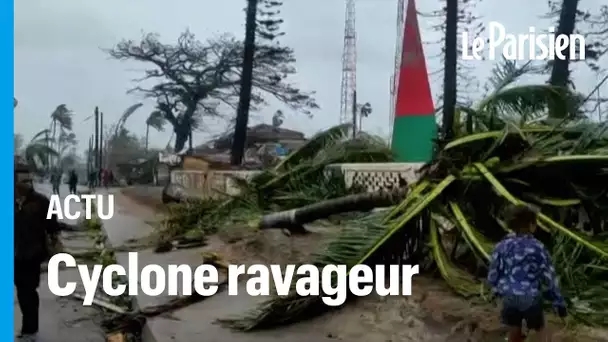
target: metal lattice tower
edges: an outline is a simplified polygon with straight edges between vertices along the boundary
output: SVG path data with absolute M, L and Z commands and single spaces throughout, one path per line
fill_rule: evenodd
M 355 0 L 346 0 L 345 22 L 344 43 L 344 47 L 342 61 L 341 101 L 340 116 L 340 123 L 348 123 L 353 121 L 353 109 L 355 105 L 356 79 L 356 39 L 355 16 Z
M 398 4 L 397 15 L 397 29 L 395 51 L 394 72 L 391 78 L 391 99 L 390 108 L 391 112 L 389 124 L 389 136 L 392 141 L 392 137 L 396 102 L 399 82 L 399 78 L 403 45 L 403 37 L 405 21 L 404 14 L 405 0 L 397 0 Z

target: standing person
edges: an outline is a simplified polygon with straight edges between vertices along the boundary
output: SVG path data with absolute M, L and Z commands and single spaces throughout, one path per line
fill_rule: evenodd
M 78 177 L 75 170 L 71 170 L 69 176 L 69 188 L 70 194 L 76 194 L 76 192 L 78 181 Z
M 102 172 L 102 183 L 104 187 L 105 188 L 107 189 L 108 188 L 109 176 L 108 171 L 107 169 L 103 169 Z
M 110 185 L 113 186 L 114 184 L 114 175 L 112 171 L 113 170 L 108 170 L 108 180 Z
M 14 192 L 15 196 L 14 211 L 14 281 L 18 302 L 22 316 L 22 326 L 18 341 L 35 341 L 39 326 L 39 296 L 37 290 L 39 286 L 41 274 L 41 264 L 51 255 L 51 247 L 59 247 L 59 226 L 56 215 L 47 220 L 47 211 L 50 204 L 48 198 L 34 191 L 32 177 L 26 164 L 16 163 L 15 168 L 15 187 Z
M 94 192 L 95 188 L 96 179 L 97 177 L 95 172 L 93 171 L 92 170 L 89 174 L 89 187 L 91 192 Z
M 53 171 L 50 178 L 52 189 L 53 194 L 55 194 L 59 195 L 60 193 L 61 175 L 59 172 L 55 171 Z
M 524 342 L 522 324 L 525 319 L 528 330 L 536 330 L 538 340 L 543 342 L 547 339 L 544 329 L 545 322 L 543 310 L 543 302 L 542 284 L 546 285 L 545 297 L 551 300 L 555 311 L 562 318 L 566 317 L 567 313 L 565 302 L 560 293 L 553 264 L 550 255 L 541 242 L 534 238 L 533 234 L 536 230 L 537 211 L 529 206 L 519 205 L 509 209 L 507 216 L 507 225 L 514 232 L 509 235 L 497 245 L 492 255 L 490 267 L 488 274 L 488 281 L 495 293 L 502 299 L 503 305 L 501 316 L 503 323 L 509 327 L 509 342 Z

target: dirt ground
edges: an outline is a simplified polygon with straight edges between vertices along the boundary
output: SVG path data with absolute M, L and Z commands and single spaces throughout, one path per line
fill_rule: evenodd
M 319 320 L 315 325 L 337 339 L 346 341 L 358 339 L 362 336 L 366 336 L 366 340 L 387 342 L 408 341 L 483 342 L 504 341 L 505 331 L 499 321 L 499 311 L 497 307 L 484 303 L 473 303 L 455 295 L 443 282 L 432 275 L 420 275 L 415 277 L 413 296 L 393 297 L 371 296 L 360 298 Z M 327 239 L 337 233 L 336 229 L 318 223 L 308 228 L 312 233 L 305 236 L 286 236 L 278 230 L 257 232 L 248 227 L 234 227 L 220 232 L 215 236 L 210 237 L 208 242 L 226 261 L 234 263 L 262 263 L 285 264 L 309 261 L 312 253 L 320 248 Z M 593 342 L 608 341 L 607 331 L 571 326 L 565 327 L 563 323 L 549 316 L 549 331 L 553 342 Z M 152 197 L 153 191 L 131 187 L 123 190 L 123 194 L 138 204 L 152 208 L 158 213 L 162 212 L 160 200 L 160 195 Z

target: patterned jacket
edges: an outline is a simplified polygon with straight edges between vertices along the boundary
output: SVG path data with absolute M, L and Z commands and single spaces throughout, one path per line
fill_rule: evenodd
M 490 267 L 488 274 L 488 282 L 496 294 L 501 297 L 519 296 L 536 297 L 543 294 L 542 286 L 546 286 L 544 294 L 547 298 L 552 301 L 554 306 L 564 306 L 564 300 L 561 296 L 554 268 L 549 253 L 540 241 L 529 235 L 520 235 L 510 234 L 497 245 L 492 255 Z

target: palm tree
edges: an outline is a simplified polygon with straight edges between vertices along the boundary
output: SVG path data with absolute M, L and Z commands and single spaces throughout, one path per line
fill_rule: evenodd
M 123 130 L 127 120 L 140 108 L 144 105 L 141 103 L 136 103 L 127 108 L 120 117 L 116 124 L 113 125 L 113 133 L 105 138 L 107 146 L 100 147 L 106 152 L 106 156 L 108 156 L 112 153 L 112 146 L 107 142 L 113 141 Z M 106 161 L 106 165 L 110 165 L 111 163 L 109 156 Z
M 164 125 L 166 122 L 163 115 L 160 111 L 153 111 L 146 120 L 146 124 L 145 147 L 145 151 L 148 152 L 149 140 L 149 129 L 152 128 L 160 132 L 164 131 Z
M 495 242 L 504 236 L 509 229 L 503 225 L 502 209 L 508 204 L 532 203 L 542 208 L 539 217 L 540 238 L 553 247 L 553 256 L 567 297 L 577 298 L 577 306 L 572 307 L 573 315 L 588 321 L 607 323 L 604 303 L 597 300 L 607 295 L 601 279 L 607 278 L 608 239 L 601 234 L 608 216 L 608 197 L 596 185 L 608 183 L 608 137 L 605 124 L 592 124 L 583 120 L 554 123 L 548 115 L 549 108 L 563 108 L 565 117 L 577 117 L 580 96 L 562 88 L 544 84 L 538 85 L 514 86 L 514 82 L 532 69 L 530 64 L 518 65 L 514 62 L 504 61 L 495 68 L 491 91 L 471 108 L 457 108 L 451 129 L 454 138 L 446 146 L 440 146 L 436 160 L 422 169 L 420 179 L 408 186 L 407 196 L 389 211 L 358 215 L 344 224 L 345 229 L 310 263 L 322 267 L 328 264 L 358 265 L 424 263 L 431 265 L 457 293 L 467 296 L 479 295 L 487 290 L 476 275 L 485 271 Z M 303 210 L 280 206 L 278 200 L 272 198 L 272 193 L 289 194 L 291 199 L 302 193 L 308 198 L 311 185 L 295 180 L 310 172 L 310 166 L 300 162 L 302 154 L 322 156 L 327 142 L 313 139 L 305 147 L 294 152 L 273 170 L 263 173 L 264 179 L 253 178 L 249 185 L 263 184 L 262 190 L 241 196 L 264 195 L 265 207 L 257 210 L 292 209 L 289 222 L 299 229 L 304 222 L 292 222 L 297 219 L 319 218 L 319 213 L 334 214 L 327 207 L 358 208 L 357 200 L 370 200 L 370 195 L 344 197 L 344 202 L 326 195 Z M 320 296 L 301 297 L 294 291 L 287 296 L 275 297 L 240 319 L 220 320 L 233 328 L 252 330 L 300 321 L 328 311 Z M 588 214 L 592 231 L 582 235 L 576 227 L 581 210 Z M 286 186 L 299 188 L 285 191 Z M 589 272 L 597 267 L 597 273 Z
M 283 124 L 285 118 L 283 113 L 281 110 L 277 110 L 273 116 L 272 119 L 272 124 L 273 128 L 277 129 L 278 128 Z
M 73 124 L 73 112 L 67 108 L 66 104 L 62 104 L 57 106 L 51 114 L 50 134 L 50 138 L 48 141 L 49 147 L 57 151 L 59 144 L 57 137 L 58 132 L 60 135 L 66 131 L 71 131 Z M 50 158 L 49 165 L 52 165 L 52 160 L 53 156 L 49 155 Z
M 14 153 L 15 155 L 19 155 L 22 151 L 22 149 L 24 141 L 22 134 L 16 133 L 14 135 Z
M 362 132 L 362 124 L 363 118 L 367 118 L 372 112 L 372 108 L 370 103 L 368 102 L 367 102 L 361 106 L 359 110 L 359 126 L 358 128 L 359 132 Z
M 60 155 L 56 150 L 49 146 L 50 141 L 49 134 L 49 130 L 45 129 L 35 134 L 30 141 L 25 147 L 23 153 L 24 159 L 32 170 L 38 171 L 50 165 L 49 164 L 50 157 L 57 157 Z
M 61 161 L 67 152 L 74 147 L 77 143 L 76 136 L 73 132 L 61 131 L 59 136 L 57 140 L 56 148 L 54 149 L 59 153 L 58 160 L 58 164 L 62 163 Z

